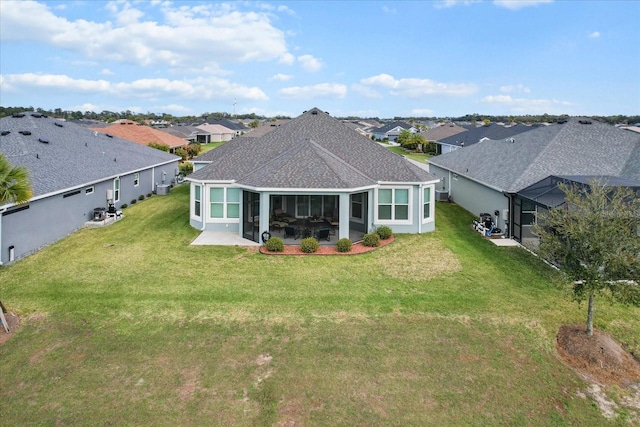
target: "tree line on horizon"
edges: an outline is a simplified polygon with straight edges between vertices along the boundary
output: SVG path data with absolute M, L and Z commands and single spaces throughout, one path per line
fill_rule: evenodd
M 42 108 L 26 107 L 8 107 L 0 106 L 0 118 L 27 111 L 31 111 L 67 120 L 95 120 L 105 122 L 112 122 L 119 119 L 126 119 L 139 122 L 147 120 L 164 120 L 174 123 L 184 123 L 197 122 L 207 118 L 223 118 L 235 120 L 261 120 L 288 119 L 292 117 L 284 116 L 266 117 L 254 113 L 246 114 L 232 114 L 225 112 L 206 112 L 198 116 L 176 116 L 165 113 L 158 114 L 150 112 L 144 113 L 136 113 L 129 110 L 119 112 L 103 111 L 98 113 L 91 111 L 70 111 L 59 108 L 48 110 Z M 538 115 L 483 115 L 474 113 L 456 117 L 410 117 L 396 116 L 391 119 L 375 117 L 365 117 L 349 116 L 336 118 L 343 120 L 374 120 L 380 122 L 390 121 L 423 122 L 459 122 L 482 123 L 491 122 L 532 124 L 533 123 L 552 123 L 570 118 L 567 114 L 559 115 L 544 114 Z M 640 115 L 629 116 L 623 115 L 613 115 L 609 116 L 587 116 L 592 119 L 612 125 L 621 124 L 635 125 L 640 123 Z

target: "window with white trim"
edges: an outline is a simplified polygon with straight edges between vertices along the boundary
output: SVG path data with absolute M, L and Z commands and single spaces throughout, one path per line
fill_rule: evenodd
M 134 187 L 140 186 L 139 185 L 139 173 L 134 173 L 134 180 L 133 178 Z
M 378 220 L 387 221 L 405 221 L 409 220 L 409 188 L 386 188 L 378 190 L 378 199 L 377 203 L 378 213 Z
M 423 188 L 423 220 L 427 220 L 430 219 L 431 215 L 431 189 L 430 187 L 427 187 Z
M 120 179 L 119 177 L 114 179 L 113 190 L 114 188 L 114 203 L 119 201 L 120 199 Z
M 193 198 L 194 202 L 193 211 L 193 215 L 198 218 L 201 217 L 201 188 L 203 188 L 199 185 L 194 185 L 194 194 Z
M 210 192 L 209 196 L 210 206 L 209 214 L 211 219 L 235 219 L 239 218 L 240 194 L 240 188 L 220 188 L 214 187 L 210 188 Z

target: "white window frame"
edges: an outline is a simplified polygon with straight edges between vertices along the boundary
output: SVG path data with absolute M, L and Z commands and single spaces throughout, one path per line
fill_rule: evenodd
M 207 188 L 208 192 L 207 215 L 207 222 L 215 223 L 219 222 L 228 223 L 240 223 L 240 206 L 242 202 L 241 190 L 237 187 L 231 187 L 209 186 Z M 223 205 L 223 217 L 212 217 L 211 214 L 212 210 L 210 206 L 214 203 Z M 223 189 L 223 202 L 218 202 L 220 201 L 213 202 L 210 194 L 212 189 Z M 238 217 L 229 217 L 229 205 L 238 205 Z M 238 201 L 229 202 L 229 196 L 228 194 L 229 190 L 233 190 L 238 191 Z
M 421 187 L 421 205 L 422 209 L 420 214 L 422 218 L 422 224 L 433 221 L 434 214 L 434 196 L 435 188 L 432 186 Z M 424 207 L 428 203 L 429 212 L 429 216 L 425 218 L 424 215 Z M 424 196 L 425 190 L 429 190 L 429 201 L 425 203 L 425 198 Z
M 375 189 L 375 210 L 374 215 L 376 224 L 409 225 L 413 223 L 413 210 L 414 188 L 410 186 L 386 186 Z M 391 211 L 392 219 L 379 219 L 379 190 L 392 190 L 391 199 Z M 407 219 L 401 219 L 399 220 L 395 219 L 395 209 L 396 205 L 395 198 L 395 194 L 397 190 L 406 190 L 408 197 L 407 206 L 408 212 Z
M 138 187 L 140 182 L 140 174 L 138 173 L 134 173 L 133 181 L 134 185 L 134 187 Z
M 121 186 L 120 177 L 116 177 L 113 182 L 114 198 L 114 203 L 116 203 L 120 201 L 120 196 Z
M 193 184 L 192 201 L 193 199 L 192 208 L 192 216 L 194 219 L 201 220 L 202 216 L 202 204 L 203 186 L 198 184 Z M 197 190 L 199 190 L 199 197 L 197 197 Z

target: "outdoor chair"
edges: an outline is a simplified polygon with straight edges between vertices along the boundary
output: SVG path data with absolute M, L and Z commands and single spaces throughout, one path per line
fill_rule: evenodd
M 322 238 L 328 241 L 330 241 L 330 228 L 320 228 L 315 232 L 314 236 L 319 242 Z
M 284 238 L 291 237 L 295 238 L 296 239 L 300 236 L 300 232 L 298 228 L 293 226 L 288 225 L 284 227 Z

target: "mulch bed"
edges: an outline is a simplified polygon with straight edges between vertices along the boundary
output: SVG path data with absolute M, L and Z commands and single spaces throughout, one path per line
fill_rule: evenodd
M 301 255 L 305 256 L 316 255 L 352 255 L 370 252 L 378 248 L 383 247 L 391 243 L 395 240 L 395 236 L 392 236 L 388 239 L 384 240 L 380 240 L 380 245 L 377 247 L 370 247 L 364 246 L 361 242 L 353 244 L 350 252 L 338 252 L 336 245 L 321 245 L 317 251 L 313 253 L 306 253 L 301 250 L 300 245 L 284 245 L 284 252 L 272 252 L 267 250 L 265 246 L 260 246 L 260 252 L 269 255 Z
M 636 383 L 640 383 L 640 361 L 632 354 L 626 351 L 607 333 L 594 329 L 593 336 L 587 336 L 584 325 L 562 325 L 556 337 L 556 348 L 561 359 L 589 380 L 606 385 L 616 385 L 624 387 Z

